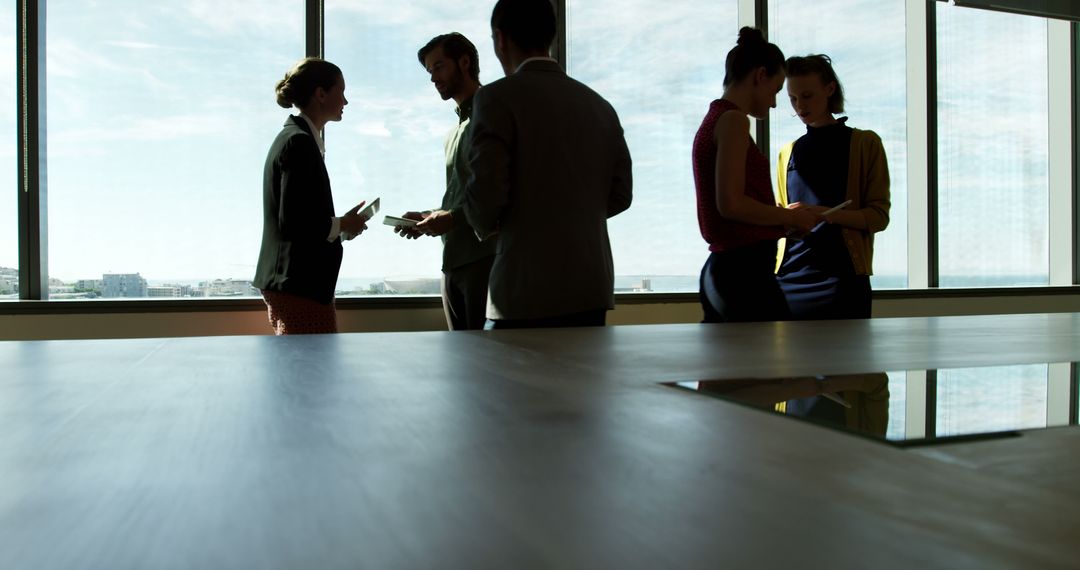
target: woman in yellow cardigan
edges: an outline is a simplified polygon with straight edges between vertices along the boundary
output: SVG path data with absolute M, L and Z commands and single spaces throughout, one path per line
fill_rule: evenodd
M 838 119 L 833 115 L 843 112 L 844 100 L 842 87 L 827 55 L 788 58 L 787 90 L 793 109 L 807 127 L 807 133 L 783 148 L 779 156 L 777 184 L 780 204 L 786 207 L 804 208 L 819 215 L 850 200 L 841 210 L 823 216 L 826 221 L 801 238 L 788 240 L 781 246 L 777 267 L 778 279 L 795 320 L 870 318 L 871 312 L 871 290 L 869 277 L 872 273 L 873 236 L 888 226 L 890 203 L 888 166 L 882 142 L 873 131 L 854 129 L 846 125 L 847 117 Z

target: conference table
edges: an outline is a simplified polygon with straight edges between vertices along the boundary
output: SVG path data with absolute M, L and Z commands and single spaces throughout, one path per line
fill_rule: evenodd
M 1080 563 L 1080 433 L 1076 425 L 1020 432 L 1008 437 L 902 447 L 674 387 L 670 383 L 729 378 L 764 378 L 1080 361 L 1080 313 L 812 322 L 632 326 L 574 329 L 0 342 L 0 569 L 145 568 L 980 568 L 1078 568 Z

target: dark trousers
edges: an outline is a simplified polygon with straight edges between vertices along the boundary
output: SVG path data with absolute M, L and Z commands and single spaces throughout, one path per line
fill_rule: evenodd
M 701 270 L 699 296 L 704 312 L 704 323 L 768 321 L 789 320 L 790 314 L 787 303 L 774 274 L 777 246 L 776 242 L 762 242 L 731 250 L 712 253 Z
M 834 284 L 820 295 L 792 294 L 789 290 L 785 293 L 793 320 L 871 319 L 872 299 L 872 292 L 869 275 L 849 275 L 833 279 Z
M 606 310 L 590 311 L 556 317 L 536 319 L 504 319 L 487 321 L 486 330 L 520 329 L 527 328 L 560 328 L 606 326 Z
M 442 286 L 441 290 L 444 311 L 449 330 L 484 330 L 489 278 L 494 259 L 494 255 L 443 272 Z

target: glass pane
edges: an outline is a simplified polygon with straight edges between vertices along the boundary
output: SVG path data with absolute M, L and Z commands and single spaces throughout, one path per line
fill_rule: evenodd
M 399 215 L 410 210 L 438 209 L 446 187 L 444 144 L 447 135 L 457 124 L 454 100 L 442 101 L 417 57 L 418 50 L 434 37 L 454 30 L 468 37 L 478 48 L 481 83 L 488 83 L 504 75 L 492 49 L 490 22 L 491 0 L 462 0 L 454 2 L 419 0 L 389 5 L 385 3 L 326 0 L 326 58 L 340 66 L 346 79 L 348 103 L 342 123 L 327 126 L 327 163 L 337 206 L 381 197 L 381 214 Z M 347 245 L 338 285 L 339 291 L 360 295 L 387 291 L 439 294 L 442 245 L 438 239 L 425 237 L 418 240 L 404 240 L 386 226 L 371 224 L 369 231 Z
M 1048 111 L 1047 30 L 1046 19 L 955 7 L 937 3 L 939 65 L 938 63 L 940 285 L 947 287 L 1044 285 L 1049 281 L 1048 240 Z
M 941 436 L 1046 427 L 1048 366 L 1044 364 L 965 369 L 938 370 L 937 392 L 936 435 Z
M 875 131 L 882 139 L 887 157 L 891 182 L 891 207 L 889 228 L 875 236 L 872 284 L 874 288 L 905 288 L 907 284 L 907 186 L 906 135 L 907 121 L 906 104 L 905 3 L 891 0 L 826 0 L 810 3 L 803 0 L 773 0 L 769 6 L 769 39 L 778 45 L 787 57 L 823 53 L 830 57 L 845 94 L 845 112 L 838 115 L 849 117 L 849 127 Z M 770 136 L 771 158 L 775 161 L 781 147 L 805 134 L 807 129 L 793 112 L 785 88 L 777 95 L 777 108 L 770 118 Z
M 634 166 L 634 202 L 630 209 L 609 221 L 617 290 L 698 291 L 698 274 L 709 252 L 698 230 L 690 154 L 692 141 L 710 102 L 722 96 L 724 54 L 733 46 L 737 35 L 737 1 L 694 0 L 660 3 L 650 0 L 569 0 L 569 73 L 594 89 L 612 103 L 622 121 Z
M 16 62 L 16 25 L 14 3 L 10 3 L 7 9 L 0 13 L 0 46 L 7 55 L 0 59 L 0 131 L 6 135 L 0 140 L 0 172 L 7 173 L 0 184 L 0 234 L 0 299 L 18 299 L 18 229 L 17 160 L 16 135 L 17 131 Z
M 97 296 L 107 288 L 116 295 L 232 295 L 252 293 L 250 285 L 260 246 L 262 171 L 267 149 L 286 115 L 275 103 L 273 86 L 303 54 L 304 4 L 302 0 L 246 0 L 223 3 L 210 0 L 112 1 L 50 0 L 47 22 L 47 115 L 50 275 L 64 284 L 50 286 L 52 298 Z

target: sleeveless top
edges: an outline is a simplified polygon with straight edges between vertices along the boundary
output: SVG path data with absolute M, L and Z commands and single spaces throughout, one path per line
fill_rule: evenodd
M 710 108 L 696 134 L 693 145 L 693 170 L 697 200 L 697 211 L 700 231 L 712 252 L 726 251 L 765 241 L 775 241 L 784 236 L 784 229 L 780 226 L 761 226 L 734 221 L 721 216 L 716 206 L 716 162 L 717 144 L 715 138 L 715 123 L 724 112 L 739 110 L 735 104 L 722 98 L 711 103 Z M 746 154 L 745 171 L 745 195 L 766 205 L 774 206 L 776 202 L 772 192 L 769 162 L 752 141 Z

